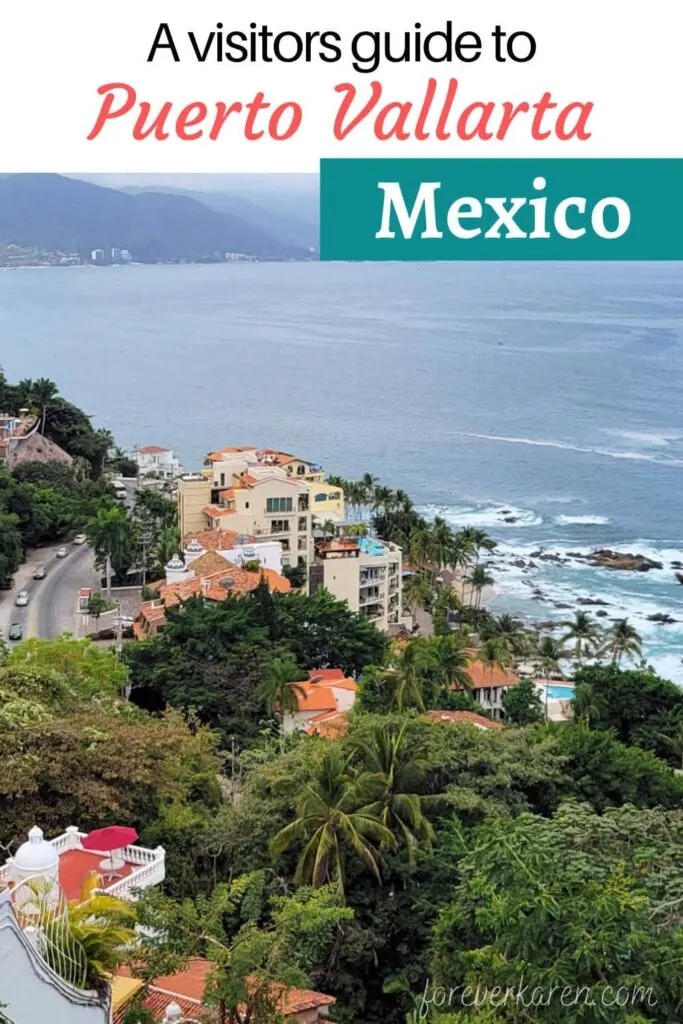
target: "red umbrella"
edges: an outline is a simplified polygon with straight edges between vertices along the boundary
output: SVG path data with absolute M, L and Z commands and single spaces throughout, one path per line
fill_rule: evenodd
M 135 828 L 115 825 L 93 831 L 80 841 L 83 849 L 100 852 L 106 852 L 120 850 L 138 840 L 138 834 Z

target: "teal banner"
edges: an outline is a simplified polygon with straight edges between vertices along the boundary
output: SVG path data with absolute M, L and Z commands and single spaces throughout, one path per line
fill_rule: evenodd
M 365 261 L 488 260 L 683 260 L 683 207 L 677 196 L 683 184 L 683 160 L 673 159 L 327 159 L 321 161 L 321 260 Z

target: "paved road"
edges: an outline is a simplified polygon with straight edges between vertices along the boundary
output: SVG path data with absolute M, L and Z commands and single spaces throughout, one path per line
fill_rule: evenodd
M 6 640 L 10 623 L 18 622 L 22 624 L 25 636 L 52 637 L 66 631 L 80 635 L 84 624 L 77 610 L 78 591 L 83 587 L 99 588 L 99 578 L 94 569 L 93 552 L 86 546 L 66 545 L 68 553 L 66 558 L 57 560 L 55 553 L 59 544 L 33 552 L 15 576 L 15 584 L 12 590 L 1 593 L 0 608 L 0 632 Z M 30 593 L 30 601 L 27 607 L 17 607 L 14 603 L 18 592 L 24 588 Z M 42 580 L 33 580 L 33 571 L 39 563 L 47 568 L 47 576 Z

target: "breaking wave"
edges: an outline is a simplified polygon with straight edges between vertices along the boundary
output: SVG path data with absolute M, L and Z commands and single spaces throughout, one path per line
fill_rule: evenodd
M 608 517 L 597 515 L 559 515 L 555 517 L 554 522 L 559 525 L 608 525 L 611 521 Z

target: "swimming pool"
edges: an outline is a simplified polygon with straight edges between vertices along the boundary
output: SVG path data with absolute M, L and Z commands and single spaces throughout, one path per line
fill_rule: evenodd
M 574 686 L 552 685 L 547 685 L 547 694 L 549 699 L 567 699 L 565 700 L 573 699 L 574 695 Z

